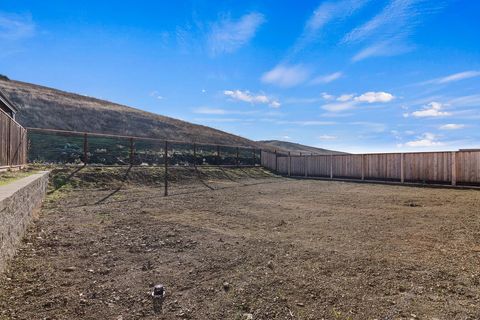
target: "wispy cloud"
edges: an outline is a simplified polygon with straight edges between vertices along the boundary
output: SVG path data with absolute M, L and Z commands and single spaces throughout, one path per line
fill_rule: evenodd
M 457 130 L 462 129 L 466 127 L 464 124 L 446 124 L 439 127 L 440 130 Z
M 398 55 L 407 53 L 415 48 L 413 46 L 405 44 L 400 40 L 396 38 L 375 43 L 366 47 L 353 56 L 352 59 L 353 62 L 357 62 L 368 58 L 377 57 L 386 57 Z
M 310 83 L 313 84 L 326 84 L 334 81 L 340 79 L 343 75 L 343 73 L 341 72 L 335 72 L 330 74 L 319 76 L 313 79 Z
M 277 125 L 292 125 L 304 127 L 319 126 L 331 126 L 337 124 L 336 122 L 330 121 L 310 120 L 273 120 L 271 119 L 267 122 L 271 122 Z
M 339 137 L 331 135 L 328 135 L 324 134 L 326 135 L 321 135 L 317 138 L 324 141 L 328 141 L 335 140 Z
M 161 95 L 160 94 L 158 91 L 155 90 L 151 92 L 150 93 L 149 95 L 154 98 L 160 100 L 166 99 L 165 98 L 165 97 Z
M 0 13 L 0 39 L 5 40 L 15 41 L 31 37 L 35 34 L 36 27 L 30 15 L 21 15 L 4 13 Z
M 444 117 L 453 115 L 450 112 L 442 111 L 444 109 L 444 105 L 438 102 L 431 102 L 420 110 L 412 112 L 411 114 L 405 113 L 404 116 L 405 117 L 411 116 L 420 118 L 431 117 Z
M 265 83 L 272 84 L 282 87 L 292 87 L 300 84 L 304 82 L 309 78 L 310 72 L 307 68 L 302 65 L 278 65 L 271 70 L 263 74 L 261 81 Z
M 255 35 L 259 27 L 265 22 L 265 18 L 263 14 L 254 12 L 242 16 L 239 20 L 233 20 L 229 17 L 224 17 L 217 22 L 213 24 L 207 38 L 208 46 L 211 55 L 215 56 L 220 54 L 233 52 L 250 42 L 250 41 Z
M 343 20 L 351 16 L 367 4 L 371 0 L 342 0 L 340 1 L 329 1 L 321 3 L 314 11 L 306 22 L 302 33 L 292 48 L 290 55 L 293 55 L 304 49 L 309 44 L 319 38 L 321 31 L 330 23 L 336 21 Z
M 422 21 L 425 15 L 430 14 L 439 10 L 444 6 L 444 1 L 437 1 L 433 2 L 424 0 L 390 0 L 387 6 L 380 12 L 367 22 L 355 28 L 343 38 L 342 43 L 347 44 L 370 42 L 370 44 L 355 55 L 352 59 L 355 62 L 371 57 L 380 56 L 391 56 L 405 53 L 413 49 L 412 45 L 405 44 L 408 38 Z
M 472 70 L 468 71 L 466 71 L 453 74 L 447 76 L 434 79 L 426 81 L 420 83 L 421 85 L 428 84 L 445 84 L 449 83 L 477 77 L 480 77 L 480 71 Z
M 357 104 L 355 101 L 349 101 L 345 102 L 333 103 L 326 104 L 322 106 L 322 109 L 326 110 L 330 112 L 339 112 L 349 110 L 354 108 Z
M 246 102 L 253 104 L 266 104 L 274 108 L 280 107 L 281 105 L 279 101 L 268 96 L 263 94 L 256 94 L 258 95 L 253 94 L 248 91 L 236 90 L 224 90 L 224 95 L 234 100 Z

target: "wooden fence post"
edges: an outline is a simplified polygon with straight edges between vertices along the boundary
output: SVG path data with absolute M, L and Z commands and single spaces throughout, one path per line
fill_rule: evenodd
M 308 175 L 308 170 L 307 165 L 308 167 L 307 155 L 305 155 L 304 158 L 304 169 L 305 177 L 309 176 Z
M 330 179 L 333 179 L 333 154 L 331 154 L 330 159 Z
M 401 168 L 400 168 L 401 170 L 401 183 L 404 183 L 405 181 L 405 154 L 403 153 L 401 153 L 401 166 L 400 164 Z
M 289 150 L 288 155 L 288 176 L 291 176 L 291 154 Z
M 364 154 L 362 154 L 361 157 L 361 179 L 362 181 L 365 180 L 365 159 L 366 155 Z
M 131 166 L 133 166 L 134 160 L 134 139 L 132 138 L 130 138 L 130 152 L 129 161 Z
M 275 148 L 275 172 L 279 173 L 278 172 L 278 158 L 277 151 Z
M 451 164 L 452 162 L 451 172 L 452 180 L 451 182 L 452 186 L 456 186 L 457 182 L 457 173 L 456 156 L 456 152 L 452 152 L 452 159 Z
M 89 159 L 88 158 L 88 137 L 87 133 L 84 133 L 83 151 L 83 160 L 85 165 L 87 164 Z
M 164 149 L 164 189 L 164 196 L 167 196 L 168 194 L 168 142 L 166 139 Z

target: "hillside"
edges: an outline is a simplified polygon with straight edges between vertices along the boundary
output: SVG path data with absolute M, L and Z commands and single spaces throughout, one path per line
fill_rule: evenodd
M 11 80 L 5 77 L 0 77 L 0 88 L 19 109 L 17 120 L 25 127 L 47 128 L 74 131 L 103 133 L 149 137 L 154 137 L 185 141 L 195 141 L 199 143 L 243 145 L 251 147 L 266 148 L 262 144 L 228 133 L 205 126 L 198 125 L 172 118 L 151 113 L 130 107 L 94 98 L 27 83 Z
M 329 154 L 327 155 L 334 154 L 346 154 L 342 152 L 313 147 L 300 144 L 296 143 L 289 142 L 276 140 L 264 140 L 259 142 L 277 149 L 289 151 L 296 154 L 300 153 L 309 154 L 322 155 Z

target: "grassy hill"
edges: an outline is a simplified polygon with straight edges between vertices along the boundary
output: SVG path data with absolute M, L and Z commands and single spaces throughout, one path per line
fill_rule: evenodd
M 289 151 L 296 154 L 302 153 L 305 154 L 324 155 L 329 154 L 327 155 L 334 154 L 346 154 L 342 152 L 313 147 L 300 144 L 296 143 L 282 141 L 276 140 L 264 140 L 258 142 L 276 149 L 281 150 Z
M 7 77 L 0 75 L 0 89 L 20 108 L 16 118 L 24 127 L 29 127 L 112 134 L 137 136 L 211 144 L 238 145 L 272 150 L 276 149 L 282 152 L 286 152 L 324 154 L 339 153 L 339 152 L 306 146 L 294 143 L 273 140 L 267 141 L 254 141 L 219 130 L 144 111 L 123 105 L 86 96 L 28 83 L 8 79 Z
M 16 118 L 24 127 L 31 127 L 78 131 L 161 138 L 202 143 L 234 145 L 253 147 L 266 147 L 261 144 L 247 139 L 202 125 L 198 125 L 172 118 L 159 115 L 111 102 L 41 86 L 12 80 L 5 77 L 0 77 L 0 89 L 20 108 Z

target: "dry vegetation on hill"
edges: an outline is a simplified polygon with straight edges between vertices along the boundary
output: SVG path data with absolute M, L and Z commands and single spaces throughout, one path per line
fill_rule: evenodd
M 55 129 L 104 133 L 139 136 L 165 138 L 173 140 L 194 141 L 199 143 L 226 144 L 261 147 L 262 145 L 253 141 L 209 127 L 194 124 L 106 101 L 32 84 L 0 78 L 0 88 L 20 109 L 17 118 L 22 125 L 29 127 L 51 128 Z

